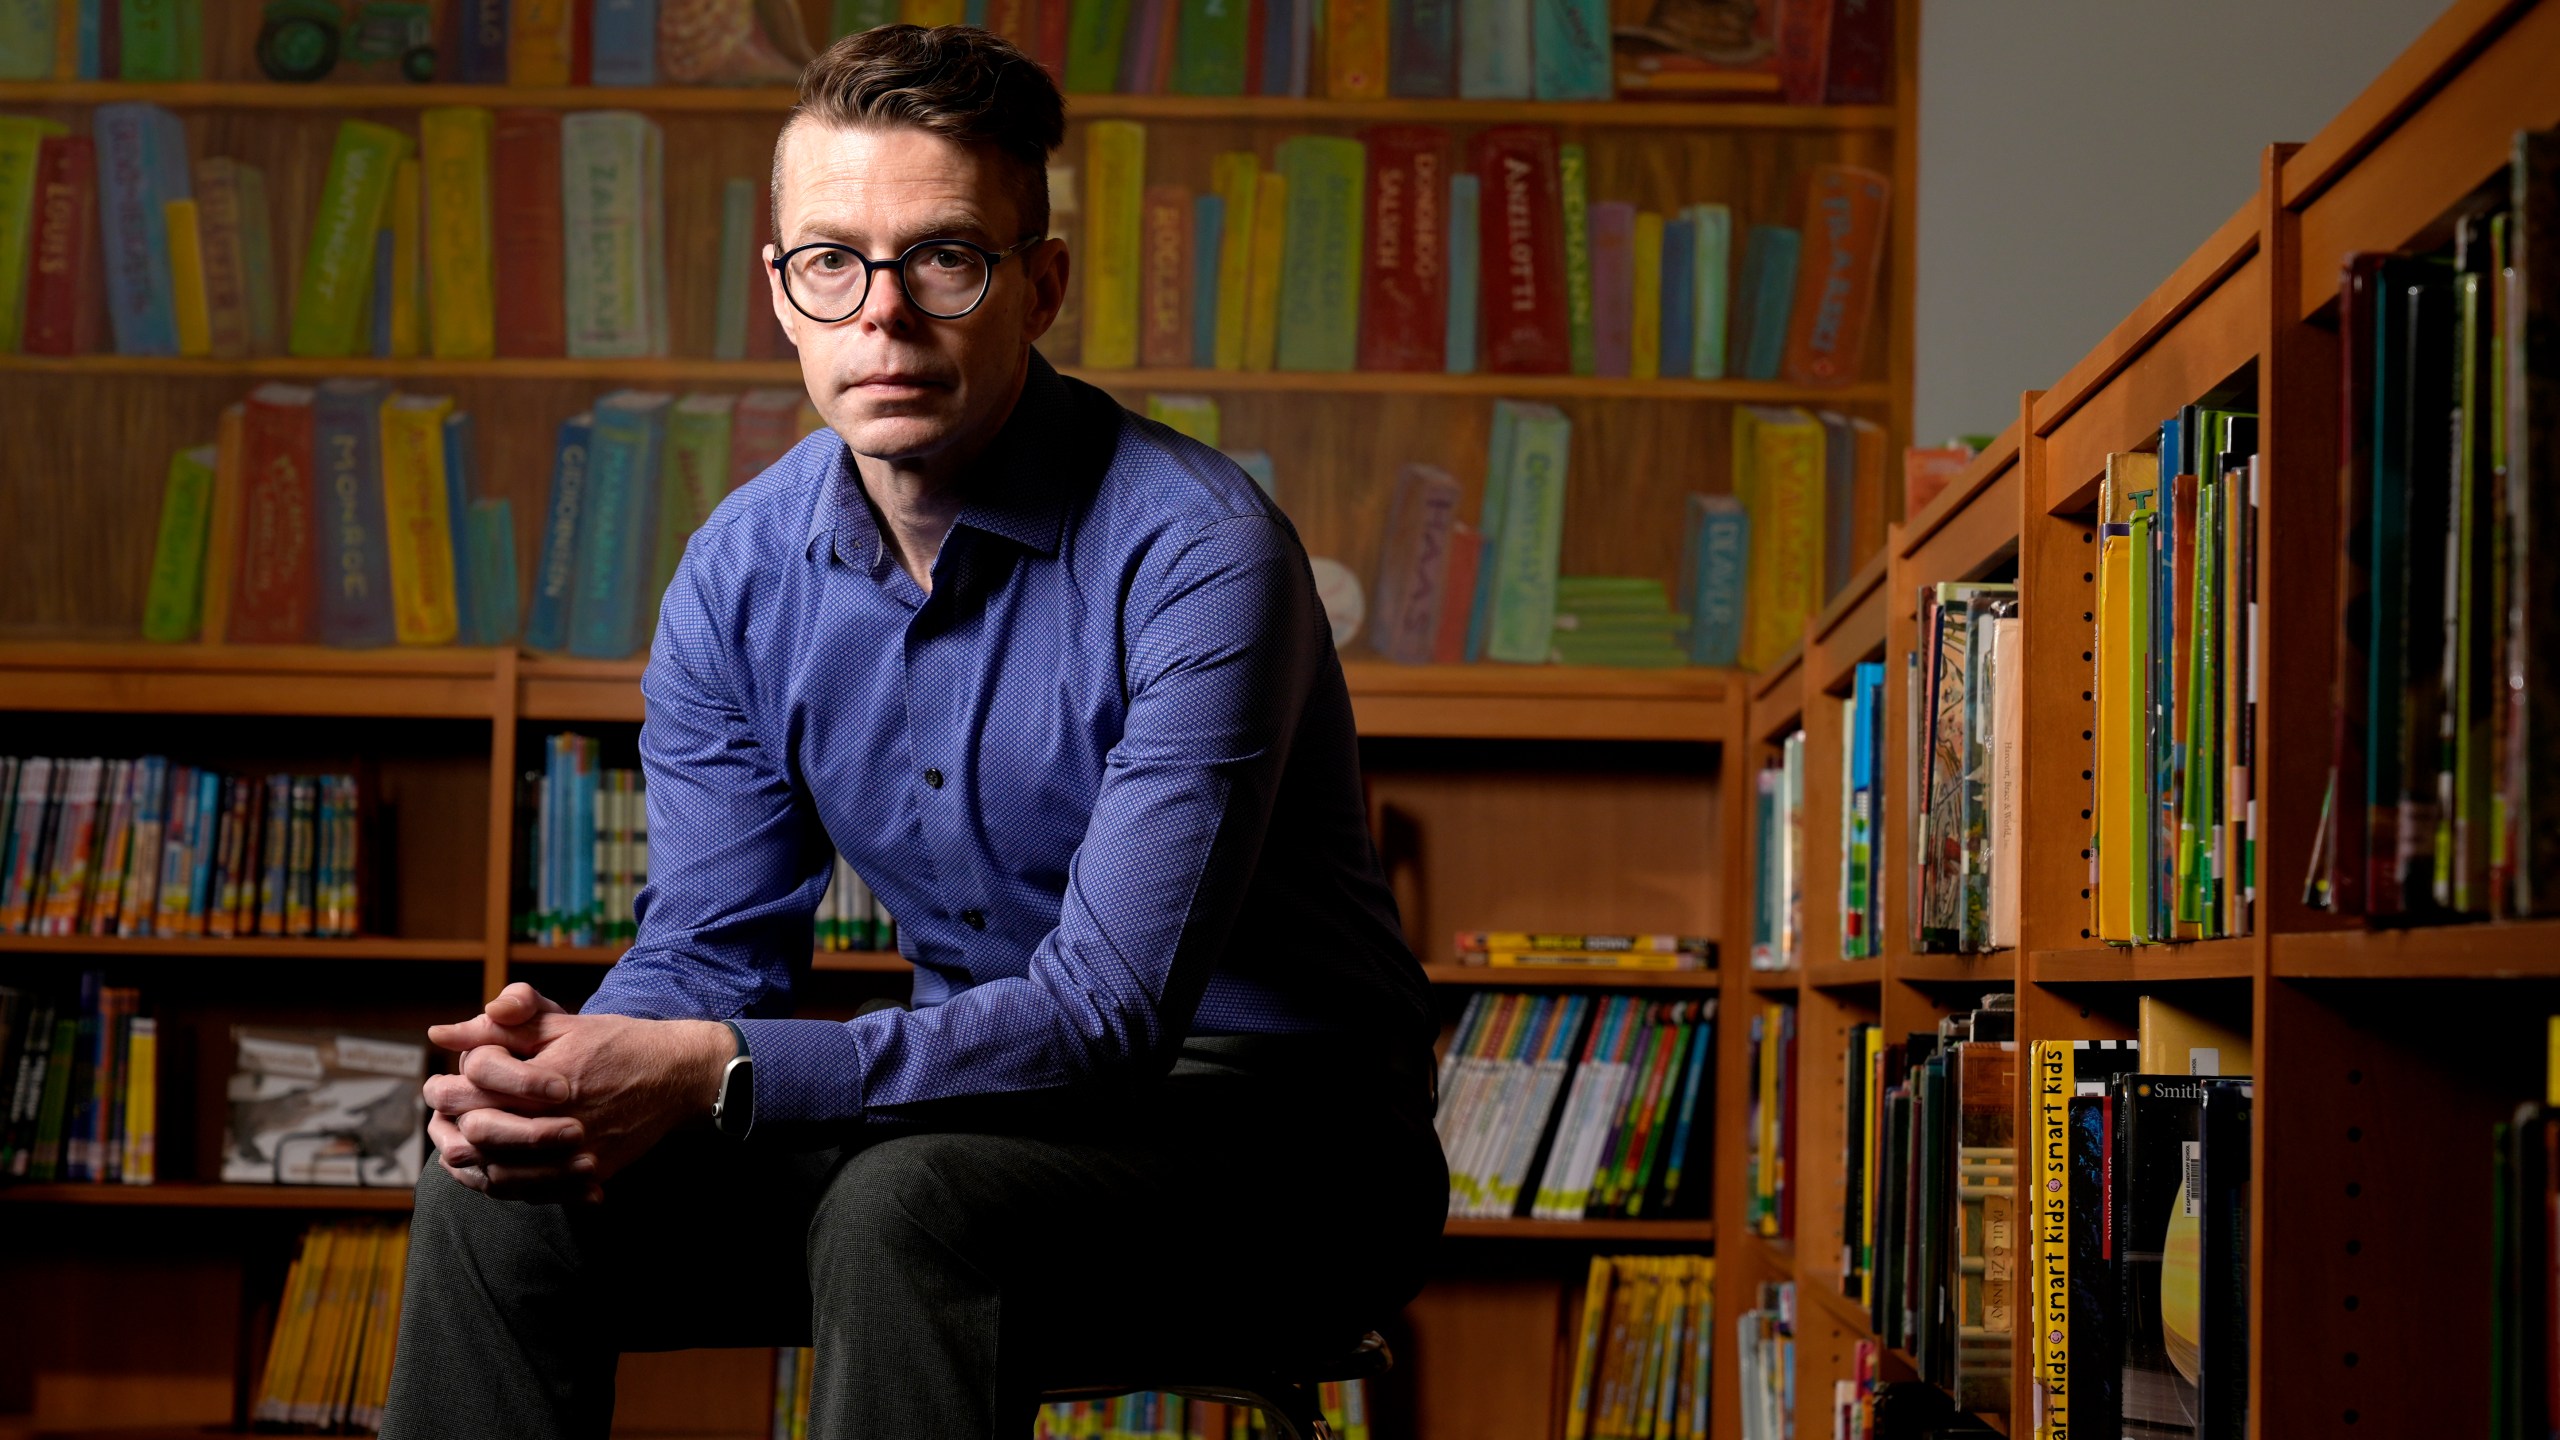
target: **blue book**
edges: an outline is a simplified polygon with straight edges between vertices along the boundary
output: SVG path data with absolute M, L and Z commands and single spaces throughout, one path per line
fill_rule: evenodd
M 1612 50 L 1608 0 L 1531 0 L 1534 98 L 1547 101 L 1606 100 L 1613 98 Z
M 222 796 L 222 775 L 206 769 L 197 774 L 197 799 L 192 819 L 194 872 L 189 893 L 189 914 L 200 916 L 210 913 Z
M 1737 664 L 1742 634 L 1749 524 L 1748 512 L 1734 495 L 1691 495 L 1687 503 L 1680 604 L 1692 616 L 1688 636 L 1692 664 L 1730 666 Z
M 386 526 L 379 461 L 380 410 L 385 388 L 377 381 L 338 378 L 318 385 L 314 407 L 315 455 L 312 521 L 316 599 L 314 634 L 321 643 L 350 647 L 389 645 L 395 638 L 387 563 Z
M 506 84 L 507 78 L 508 39 L 510 19 L 509 0 L 458 0 L 460 14 L 456 23 L 457 52 L 454 79 L 465 84 Z
M 1389 61 L 1389 94 L 1399 98 L 1450 98 L 1457 90 L 1456 0 L 1390 0 Z
M 474 427 L 468 412 L 450 411 L 443 424 L 446 508 L 455 584 L 458 644 L 479 644 L 480 626 L 476 611 L 477 576 L 471 568 L 469 512 L 474 500 Z
M 671 395 L 620 390 L 598 402 L 594 412 L 586 502 L 577 549 L 575 586 L 570 618 L 570 653 L 589 658 L 623 658 L 644 645 L 654 613 L 653 587 L 660 462 L 663 450 L 664 418 Z
M 149 104 L 119 103 L 98 106 L 92 117 L 98 168 L 101 247 L 105 265 L 111 327 L 117 353 L 131 355 L 176 355 L 177 349 L 165 202 L 187 197 L 183 133 L 175 116 Z M 167 189 L 173 167 L 180 187 L 173 194 Z M 163 156 L 175 143 L 174 156 Z
M 394 233 L 387 227 L 375 232 L 374 258 L 371 269 L 372 287 L 370 310 L 370 352 L 374 358 L 392 358 L 394 289 Z
M 1193 366 L 1203 369 L 1213 369 L 1218 305 L 1218 281 L 1224 222 L 1224 201 L 1221 195 L 1206 193 L 1194 197 L 1193 276 L 1192 286 L 1193 344 Z
M 1266 0 L 1264 11 L 1263 66 L 1256 93 L 1267 96 L 1292 95 L 1292 48 L 1299 25 L 1298 12 L 1306 0 Z
M 1661 349 L 1658 372 L 1662 378 L 1685 378 L 1691 375 L 1695 327 L 1693 272 L 1695 256 L 1693 221 L 1685 215 L 1667 220 L 1663 228 L 1661 264 Z
M 105 78 L 104 32 L 105 5 L 114 0 L 78 0 L 78 79 L 97 80 Z
M 561 423 L 558 433 L 555 460 L 532 588 L 532 599 L 523 642 L 532 650 L 557 651 L 567 648 L 582 514 L 585 506 L 593 416 L 583 412 Z
M 1471 375 L 1476 369 L 1478 344 L 1479 240 L 1479 180 L 1475 175 L 1463 173 L 1452 176 L 1448 220 L 1448 294 L 1445 337 L 1446 373 Z
M 1458 0 L 1459 95 L 1471 99 L 1529 99 L 1534 93 L 1530 0 Z
M 986 16 L 987 0 L 964 0 L 964 15 L 962 23 L 973 27 L 984 28 Z
M 1734 350 L 1739 360 L 1742 379 L 1776 380 L 1783 360 L 1801 244 L 1800 232 L 1790 226 L 1752 225 L 1746 236 L 1739 291 L 1734 302 Z
M 481 499 L 471 502 L 466 522 L 466 541 L 475 628 L 471 643 L 487 646 L 505 646 L 515 642 L 519 625 L 515 538 L 511 502 L 505 499 Z
M 656 85 L 657 0 L 595 0 L 590 41 L 592 84 L 597 86 L 644 87 Z

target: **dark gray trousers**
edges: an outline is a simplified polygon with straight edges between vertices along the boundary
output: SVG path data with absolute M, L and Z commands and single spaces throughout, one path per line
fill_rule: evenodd
M 957 1106 L 928 1129 L 810 1149 L 684 1132 L 610 1182 L 600 1207 L 495 1201 L 457 1184 L 431 1161 L 418 1192 L 384 1440 L 495 1436 L 600 1440 L 610 1431 L 616 1358 L 624 1350 L 815 1344 L 812 1438 L 1024 1437 L 1044 1386 L 1204 1378 L 1338 1348 L 1385 1320 L 1420 1288 L 1446 1211 L 1447 1171 L 1433 1128 L 1429 1053 L 1386 1066 L 1317 1036 L 1193 1040 L 1164 1080 L 1113 1092 Z

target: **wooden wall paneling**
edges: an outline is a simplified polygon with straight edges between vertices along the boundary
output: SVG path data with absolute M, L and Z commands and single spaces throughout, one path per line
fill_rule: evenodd
M 1579 1325 L 1579 1315 L 1567 1315 L 1569 1287 L 1545 1276 L 1514 1276 L 1438 1279 L 1408 1306 L 1403 1318 L 1411 1333 L 1410 1348 L 1399 1353 L 1397 1371 L 1411 1375 L 1417 1423 L 1416 1440 L 1550 1440 L 1555 1405 L 1570 1375 L 1557 1362 L 1569 1326 Z

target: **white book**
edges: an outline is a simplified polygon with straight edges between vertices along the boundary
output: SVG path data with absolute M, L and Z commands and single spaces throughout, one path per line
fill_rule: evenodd
M 1539 1056 L 1543 1054 L 1553 1025 L 1567 997 L 1541 996 L 1516 1054 L 1505 1059 L 1500 1091 L 1474 1167 L 1475 1201 L 1472 1213 L 1487 1219 L 1507 1215 L 1510 1207 L 1502 1200 L 1502 1182 L 1521 1130 L 1529 1124 L 1537 1087 Z
M 659 128 L 645 116 L 631 111 L 592 111 L 565 116 L 562 127 L 564 277 L 568 354 L 575 358 L 642 358 L 666 353 L 662 148 Z
M 1510 1142 L 1497 1169 L 1491 1199 L 1495 1216 L 1510 1216 L 1516 1211 L 1518 1199 L 1561 1093 L 1591 1006 L 1590 996 L 1568 994 L 1561 999 L 1562 1012 L 1556 1028 L 1530 1064 L 1525 1102 L 1511 1129 Z
M 1509 1036 L 1520 1027 L 1532 1024 L 1539 997 L 1522 997 L 1523 1003 L 1515 1009 L 1509 1025 L 1488 1039 L 1506 1048 L 1475 1060 L 1468 1111 L 1456 1150 L 1450 1154 L 1453 1188 L 1453 1212 L 1462 1215 L 1478 1215 L 1484 1190 L 1485 1164 L 1516 1067 L 1507 1059 Z
M 1562 1189 L 1584 1119 L 1594 1101 L 1599 1072 L 1598 1062 L 1605 1052 L 1601 1040 L 1629 998 L 1621 996 L 1602 1001 L 1573 1069 L 1555 1142 L 1541 1173 L 1532 1206 L 1532 1216 L 1543 1219 L 1577 1218 L 1565 1214 L 1561 1203 Z

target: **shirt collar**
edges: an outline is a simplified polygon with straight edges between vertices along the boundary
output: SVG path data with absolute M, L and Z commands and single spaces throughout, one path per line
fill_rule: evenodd
M 1085 488 L 1083 470 L 1092 458 L 1068 384 L 1035 349 L 1029 354 L 1022 392 L 981 461 L 973 495 L 954 523 L 997 536 L 1044 555 L 1055 555 L 1072 496 Z M 834 445 L 829 473 L 816 490 L 803 553 L 815 558 L 822 539 L 829 543 L 831 558 L 878 567 L 886 551 L 847 446 Z

